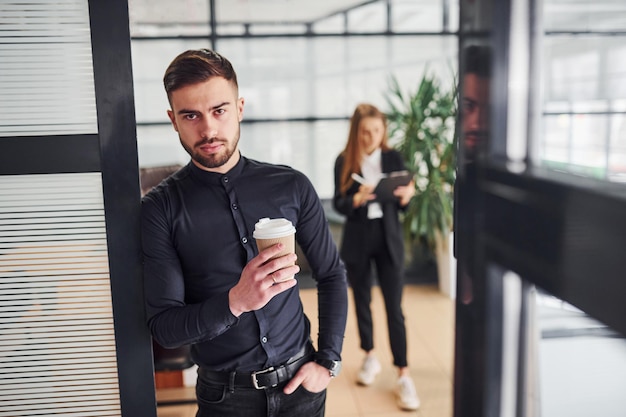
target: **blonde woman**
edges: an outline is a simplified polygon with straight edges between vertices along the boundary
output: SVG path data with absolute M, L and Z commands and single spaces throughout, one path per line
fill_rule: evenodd
M 352 117 L 346 147 L 336 159 L 335 168 L 335 189 L 333 205 L 338 212 L 346 216 L 340 254 L 346 265 L 349 283 L 352 287 L 361 347 L 366 354 L 357 379 L 360 385 L 371 385 L 382 367 L 374 352 L 372 314 L 370 306 L 372 282 L 370 265 L 375 264 L 380 288 L 384 298 L 393 362 L 398 371 L 398 379 L 394 390 L 397 395 L 398 407 L 407 410 L 416 410 L 419 406 L 419 400 L 408 368 L 406 332 L 401 302 L 404 282 L 404 246 L 399 214 L 409 203 L 415 192 L 414 183 L 397 187 L 394 191 L 395 198 L 390 201 L 378 201 L 372 190 L 382 174 L 406 169 L 401 155 L 388 146 L 387 122 L 385 115 L 373 105 L 364 103 L 357 106 Z

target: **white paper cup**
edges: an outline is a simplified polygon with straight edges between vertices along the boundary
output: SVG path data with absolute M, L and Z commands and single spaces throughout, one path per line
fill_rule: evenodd
M 253 235 L 256 241 L 259 252 L 277 243 L 284 243 L 284 249 L 278 254 L 272 257 L 272 259 L 291 253 L 295 253 L 295 234 L 296 230 L 290 220 L 282 218 L 277 218 L 273 219 L 267 218 L 262 218 L 255 224 L 255 228 Z M 292 279 L 293 275 L 282 279 L 281 281 Z

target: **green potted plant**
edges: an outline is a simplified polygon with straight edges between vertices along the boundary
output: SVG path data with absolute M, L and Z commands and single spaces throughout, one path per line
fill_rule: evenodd
M 436 255 L 439 281 L 454 279 L 443 275 L 451 274 L 449 266 L 449 244 L 448 240 L 452 230 L 456 154 L 455 129 L 457 109 L 456 88 L 444 89 L 436 77 L 425 72 L 415 92 L 404 92 L 395 77 L 391 76 L 387 96 L 390 143 L 403 154 L 407 168 L 415 173 L 416 194 L 410 203 L 404 215 L 405 235 L 410 246 L 420 245 L 423 240 Z

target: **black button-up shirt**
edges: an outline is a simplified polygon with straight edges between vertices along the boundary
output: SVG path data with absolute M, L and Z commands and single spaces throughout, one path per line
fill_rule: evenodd
M 290 219 L 296 229 L 296 239 L 311 266 L 318 289 L 319 322 L 318 357 L 339 360 L 345 331 L 347 308 L 347 288 L 345 270 L 332 239 L 321 203 L 310 181 L 301 173 L 288 167 L 262 163 L 241 157 L 237 165 L 226 174 L 208 172 L 200 169 L 191 162 L 152 190 L 142 200 L 142 230 L 146 308 L 149 326 L 155 338 L 164 348 L 192 344 L 192 357 L 199 366 L 222 371 L 254 371 L 283 363 L 299 351 L 310 337 L 310 325 L 301 305 L 298 285 L 274 297 L 264 308 L 235 317 L 229 310 L 228 292 L 238 281 L 243 268 L 258 252 L 252 233 L 256 222 L 262 217 Z

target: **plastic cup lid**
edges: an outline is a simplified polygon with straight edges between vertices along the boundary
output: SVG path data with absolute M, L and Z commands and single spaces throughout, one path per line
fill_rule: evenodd
M 255 225 L 255 229 L 252 236 L 256 239 L 269 239 L 282 237 L 295 233 L 295 229 L 290 220 L 282 218 L 271 219 L 269 218 L 261 218 Z

